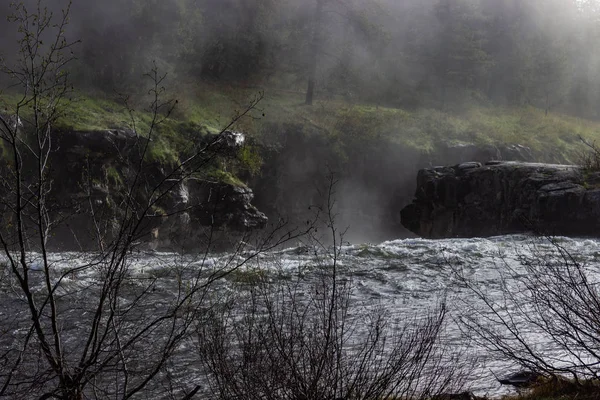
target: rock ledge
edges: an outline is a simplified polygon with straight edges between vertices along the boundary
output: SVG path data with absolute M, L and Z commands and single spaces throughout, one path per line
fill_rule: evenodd
M 481 237 L 530 231 L 553 235 L 596 236 L 600 235 L 600 172 L 587 171 L 578 166 L 514 162 L 491 161 L 483 165 L 475 162 L 464 163 L 450 167 L 438 167 L 419 170 L 416 193 L 414 201 L 401 211 L 402 224 L 417 235 L 428 238 Z

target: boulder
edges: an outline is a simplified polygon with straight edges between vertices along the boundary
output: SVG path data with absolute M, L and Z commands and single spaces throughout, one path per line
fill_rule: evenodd
M 600 231 L 600 172 L 585 171 L 580 166 L 514 162 L 493 161 L 483 164 L 469 162 L 450 167 L 438 167 L 419 170 L 414 201 L 400 212 L 402 224 L 417 235 L 428 238 L 471 237 L 481 237 L 529 231 L 554 235 L 596 236 Z
M 533 371 L 523 370 L 525 371 L 519 371 L 515 373 L 510 374 L 502 378 L 498 378 L 498 380 L 501 385 L 510 385 L 519 388 L 525 388 L 530 387 L 534 385 L 543 377 L 540 373 Z
M 243 133 L 226 130 L 219 135 L 218 142 L 223 144 L 226 147 L 234 150 L 239 148 L 244 145 L 245 140 L 245 136 Z
M 251 204 L 254 195 L 251 189 L 244 186 L 218 182 L 213 182 L 201 179 L 191 178 L 176 183 L 180 186 L 161 204 L 160 211 L 164 213 L 162 217 L 155 220 L 152 226 L 152 240 L 150 247 L 156 249 L 178 247 L 193 251 L 198 250 L 209 234 L 213 236 L 213 244 L 220 248 L 227 249 L 227 244 L 214 235 L 218 232 L 224 233 L 226 237 L 231 237 L 234 232 L 242 233 L 265 227 L 268 221 L 266 216 Z

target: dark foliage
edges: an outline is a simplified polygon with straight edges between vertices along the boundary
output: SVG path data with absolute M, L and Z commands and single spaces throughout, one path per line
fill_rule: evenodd
M 78 85 L 113 91 L 139 87 L 139 78 L 153 59 L 164 70 L 181 79 L 199 79 L 228 84 L 277 86 L 298 91 L 305 91 L 307 79 L 315 86 L 314 98 L 341 96 L 350 101 L 366 101 L 401 107 L 456 107 L 473 101 L 515 106 L 532 105 L 545 109 L 565 111 L 588 117 L 596 117 L 600 99 L 597 46 L 599 9 L 594 2 L 551 0 L 519 2 L 508 0 L 342 1 L 204 0 L 107 0 L 100 3 L 76 2 L 72 12 L 72 36 L 83 41 L 74 70 Z M 14 54 L 11 48 L 13 27 L 2 25 L 4 55 Z M 50 4 L 61 6 L 61 0 L 53 0 Z

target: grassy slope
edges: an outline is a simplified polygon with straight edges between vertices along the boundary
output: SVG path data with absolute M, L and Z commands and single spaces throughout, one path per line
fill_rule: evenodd
M 285 91 L 267 90 L 258 108 L 251 113 L 252 117 L 243 118 L 233 127 L 251 134 L 260 134 L 266 123 L 299 123 L 333 136 L 343 143 L 359 143 L 364 140 L 375 139 L 385 139 L 400 142 L 418 151 L 431 151 L 438 142 L 489 144 L 520 144 L 531 147 L 539 159 L 551 161 L 551 154 L 560 154 L 565 161 L 576 162 L 582 147 L 578 138 L 581 136 L 593 142 L 600 139 L 600 123 L 552 113 L 546 116 L 542 110 L 531 107 L 517 109 L 475 106 L 466 111 L 451 113 L 430 109 L 413 111 L 362 104 L 352 104 L 336 99 L 318 101 L 311 107 L 303 106 L 303 94 Z M 182 131 L 208 133 L 217 133 L 230 122 L 236 112 L 244 109 L 249 99 L 258 93 L 258 89 L 239 89 L 205 84 L 175 88 L 170 93 L 180 101 L 177 108 L 161 129 L 152 153 L 155 159 L 163 161 L 173 161 L 179 148 L 185 148 L 194 137 L 184 137 L 178 133 Z M 80 130 L 89 130 L 131 126 L 131 119 L 123 106 L 113 99 L 79 94 L 66 112 L 60 124 Z M 136 126 L 141 135 L 147 132 L 151 116 L 144 112 L 136 112 Z M 0 98 L 0 105 L 3 110 L 6 104 L 14 103 L 16 97 L 4 95 Z M 143 109 L 143 101 L 137 101 L 136 108 Z
M 352 140 L 359 136 L 363 138 L 373 138 L 384 137 L 390 140 L 401 142 L 410 147 L 423 151 L 432 151 L 437 143 L 444 141 L 454 143 L 497 144 L 519 144 L 531 147 L 539 158 L 549 161 L 552 153 L 561 154 L 565 160 L 576 162 L 583 148 L 579 139 L 579 135 L 591 141 L 600 140 L 600 123 L 588 121 L 560 114 L 549 114 L 547 117 L 543 111 L 532 107 L 517 109 L 490 107 L 473 107 L 461 113 L 449 113 L 431 109 L 423 109 L 411 111 L 366 105 L 352 105 L 337 101 L 318 102 L 311 108 L 293 103 L 288 98 L 275 95 L 272 99 L 267 98 L 264 108 L 274 110 L 280 120 L 293 119 L 309 122 L 328 131 L 344 140 Z M 301 101 L 301 96 L 297 96 L 297 101 Z
M 266 122 L 299 123 L 311 126 L 318 130 L 337 137 L 341 142 L 349 142 L 383 138 L 401 143 L 420 151 L 432 151 L 437 143 L 444 141 L 454 143 L 497 144 L 519 144 L 531 147 L 538 158 L 546 162 L 560 157 L 568 162 L 576 163 L 583 148 L 579 135 L 592 142 L 600 140 L 600 123 L 551 112 L 547 117 L 544 111 L 533 107 L 509 108 L 474 106 L 465 111 L 452 113 L 429 109 L 412 111 L 365 104 L 351 104 L 341 100 L 316 101 L 312 107 L 303 106 L 304 94 L 268 89 L 258 111 L 253 114 L 260 119 L 247 118 L 238 123 L 238 128 L 247 132 L 259 133 Z M 232 109 L 239 109 L 246 99 L 258 91 L 223 89 L 204 86 L 193 96 L 185 100 L 182 115 L 198 123 L 207 123 L 210 129 L 218 129 L 227 121 Z M 185 104 L 190 104 L 190 98 L 198 99 L 186 108 Z M 560 153 L 561 157 L 553 156 Z
M 75 93 L 70 100 L 62 103 L 60 108 L 61 116 L 57 122 L 58 127 L 82 131 L 90 131 L 123 128 L 135 129 L 141 136 L 148 137 L 153 116 L 144 105 L 143 101 L 133 101 L 129 104 L 134 110 L 130 113 L 121 99 L 108 97 L 104 94 L 91 94 Z M 198 124 L 192 121 L 204 121 L 202 114 L 194 118 L 190 118 L 176 113 L 156 126 L 152 134 L 152 141 L 149 150 L 149 160 L 165 164 L 173 164 L 177 162 L 179 152 L 191 149 L 193 145 L 194 135 L 204 135 L 216 129 L 207 130 L 206 124 Z M 236 177 L 216 165 L 203 171 L 203 176 L 219 181 L 236 185 L 244 185 Z M 15 106 L 21 99 L 19 95 L 3 93 L 0 96 L 0 112 L 15 113 Z M 26 107 L 20 111 L 23 119 L 27 121 L 29 112 Z

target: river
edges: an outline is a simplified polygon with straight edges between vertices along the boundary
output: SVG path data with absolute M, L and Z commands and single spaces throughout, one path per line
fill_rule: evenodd
M 511 390 L 498 384 L 493 374 L 503 375 L 519 367 L 465 340 L 463 330 L 459 325 L 459 317 L 480 301 L 472 289 L 465 285 L 463 277 L 493 300 L 501 300 L 506 287 L 503 278 L 524 272 L 522 260 L 557 251 L 555 245 L 546 240 L 524 235 L 512 235 L 488 238 L 434 240 L 408 239 L 388 241 L 378 244 L 347 244 L 340 247 L 338 266 L 343 277 L 351 281 L 353 286 L 352 299 L 362 305 L 383 307 L 393 320 L 399 321 L 424 314 L 444 300 L 449 308 L 448 324 L 443 340 L 470 355 L 472 370 L 466 388 L 480 395 L 498 396 Z M 149 308 L 160 309 L 160 299 L 166 299 L 174 288 L 185 286 L 185 279 L 193 279 L 194 271 L 210 271 L 243 260 L 248 253 L 211 255 L 207 257 L 180 256 L 174 253 L 141 252 L 130 255 L 128 274 L 132 286 L 146 287 L 151 280 L 156 303 Z M 282 271 L 289 274 L 310 273 L 305 267 L 315 263 L 314 253 L 302 244 L 268 253 L 243 265 L 238 271 L 213 284 L 214 288 L 223 295 L 236 287 L 234 283 L 260 269 L 262 274 L 281 276 Z M 73 341 L 67 340 L 65 345 L 77 345 L 78 332 L 87 321 L 80 314 L 85 307 L 68 307 L 79 302 L 85 303 L 98 280 L 98 270 L 84 269 L 64 278 L 61 284 L 62 295 L 69 300 L 64 306 L 67 311 L 62 329 Z M 204 381 L 192 340 L 185 343 L 178 352 L 181 359 L 169 364 L 168 378 L 181 382 L 187 387 Z M 600 241 L 595 239 L 557 238 L 559 244 L 593 270 L 600 264 Z M 5 317 L 11 310 L 22 309 L 22 321 L 28 320 L 26 310 L 21 308 L 22 298 L 15 296 L 9 278 L 1 282 L 3 300 L 0 315 Z M 87 262 L 92 255 L 73 253 L 55 253 L 51 255 L 52 266 L 59 272 Z M 39 265 L 39 255 L 30 254 L 31 269 L 36 270 Z M 185 266 L 185 273 L 174 273 L 173 264 Z M 43 284 L 40 278 L 37 290 L 43 291 Z M 554 350 L 549 346 L 548 355 Z

